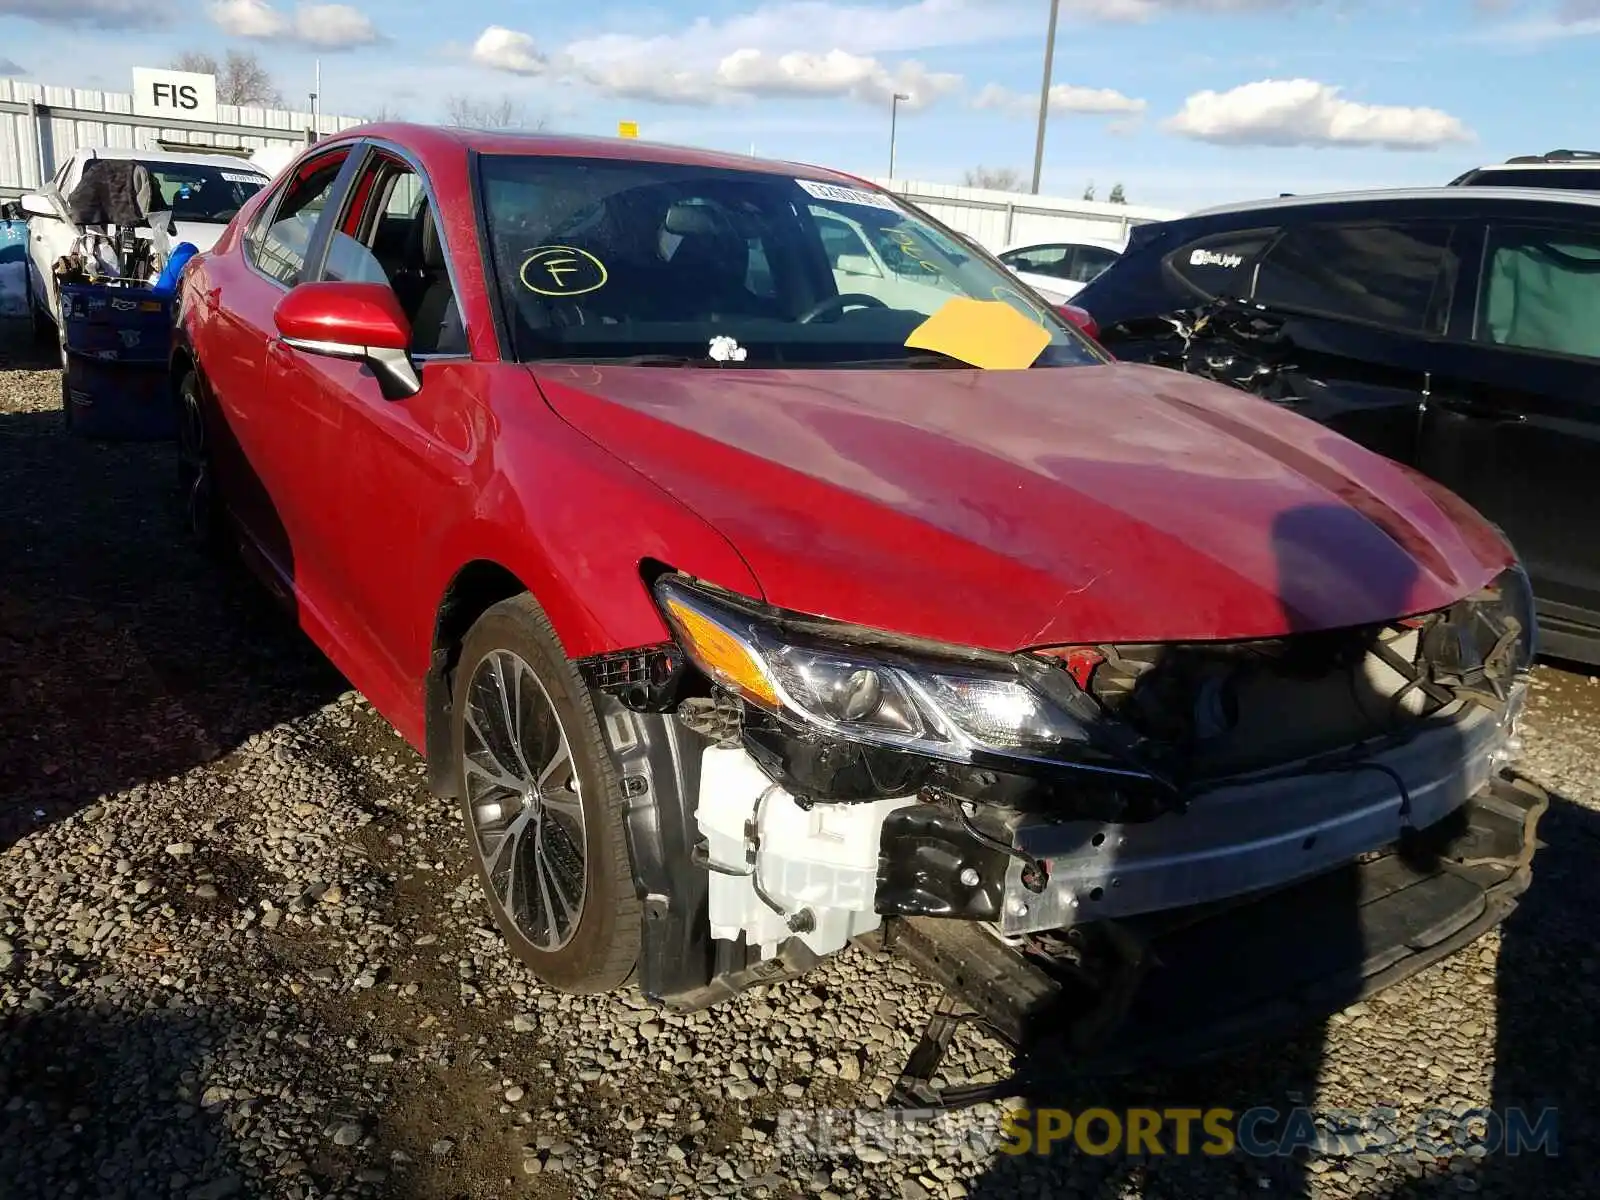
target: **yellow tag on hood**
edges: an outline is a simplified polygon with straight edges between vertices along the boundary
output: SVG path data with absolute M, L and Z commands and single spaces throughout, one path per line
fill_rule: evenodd
M 1031 366 L 1051 340 L 1051 333 L 1039 323 L 1030 319 L 1005 302 L 956 297 L 949 300 L 913 331 L 904 344 L 907 348 L 935 351 L 983 369 L 1023 369 Z

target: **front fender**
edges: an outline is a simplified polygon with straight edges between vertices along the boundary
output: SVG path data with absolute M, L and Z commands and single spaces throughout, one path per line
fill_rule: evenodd
M 551 419 L 535 422 L 538 450 L 518 454 L 516 431 L 504 428 L 498 471 L 478 492 L 472 511 L 452 527 L 440 530 L 424 574 L 423 591 L 437 601 L 416 629 L 413 661 L 425 670 L 433 647 L 433 618 L 459 572 L 473 562 L 497 563 L 522 582 L 543 607 L 570 659 L 664 641 L 669 634 L 642 579 L 642 566 L 653 559 L 740 593 L 762 599 L 758 581 L 731 543 L 704 519 L 562 421 Z

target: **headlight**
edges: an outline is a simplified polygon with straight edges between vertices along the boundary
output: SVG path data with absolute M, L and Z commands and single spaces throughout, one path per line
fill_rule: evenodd
M 969 762 L 989 756 L 1040 761 L 1097 759 L 1092 732 L 1094 701 L 1072 689 L 1059 671 L 1005 656 L 953 647 L 902 649 L 886 644 L 856 646 L 852 634 L 893 643 L 893 636 L 808 620 L 783 621 L 755 607 L 670 577 L 655 585 L 657 600 L 686 654 L 713 681 L 758 707 L 795 722 L 859 742 L 896 748 L 950 761 Z

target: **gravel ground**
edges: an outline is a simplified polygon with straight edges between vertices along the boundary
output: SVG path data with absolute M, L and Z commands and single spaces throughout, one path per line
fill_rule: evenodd
M 903 1135 L 901 1151 L 802 1152 L 782 1112 L 881 1107 L 933 991 L 893 958 L 852 949 L 807 978 L 690 1017 L 661 1013 L 637 996 L 571 998 L 548 992 L 506 955 L 486 916 L 454 808 L 425 792 L 420 761 L 254 587 L 184 550 L 169 499 L 170 449 L 81 443 L 61 431 L 58 372 L 42 369 L 0 328 L 0 1197 L 217 1198 L 233 1196 L 445 1198 L 710 1195 L 877 1197 L 1580 1194 L 1592 1189 L 1600 971 L 1592 949 L 1600 883 L 1600 685 L 1584 673 L 1539 669 L 1524 767 L 1556 793 L 1531 894 L 1507 926 L 1450 960 L 1313 1031 L 1201 1072 L 1135 1079 L 1079 1096 L 1076 1102 L 1397 1109 L 1403 1143 L 1386 1156 L 1021 1158 L 993 1153 L 997 1108 Z M 1404 1142 L 1424 1110 L 1559 1106 L 1559 1157 L 1415 1151 Z M 973 1034 L 957 1044 L 948 1078 L 985 1078 L 1007 1067 L 1002 1047 Z

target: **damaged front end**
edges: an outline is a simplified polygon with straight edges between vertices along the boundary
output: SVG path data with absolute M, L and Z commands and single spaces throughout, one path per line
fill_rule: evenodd
M 646 905 L 640 986 L 668 1006 L 696 1007 L 801 971 L 868 933 L 898 947 L 982 1019 L 1019 1046 L 1048 1034 L 1083 1061 L 1133 1060 L 1172 1039 L 1144 1018 L 1168 995 L 1192 990 L 1202 977 L 1168 971 L 1171 962 L 1211 967 L 1235 943 L 1298 995 L 1332 1001 L 1411 972 L 1501 919 L 1526 884 L 1537 793 L 1504 782 L 1533 651 L 1531 594 L 1516 567 L 1449 608 L 1374 626 L 1237 642 L 1075 646 L 1008 655 L 943 646 L 780 612 L 671 574 L 654 585 L 675 642 L 582 663 L 621 771 L 636 882 Z M 1216 978 L 1207 997 L 1191 994 L 1183 1055 L 1221 1045 L 1253 1002 L 1248 987 Z M 934 1023 L 917 1071 L 930 1076 L 954 1009 Z M 930 1099 L 911 1078 L 907 1095 Z

